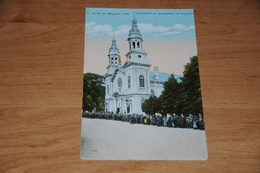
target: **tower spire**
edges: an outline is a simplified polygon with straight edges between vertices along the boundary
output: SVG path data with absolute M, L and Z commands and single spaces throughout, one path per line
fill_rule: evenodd
M 141 33 L 137 26 L 137 21 L 135 17 L 135 12 L 134 15 L 132 22 L 132 26 L 130 30 L 129 31 L 129 36 L 132 34 L 136 34 L 141 35 Z
M 111 40 L 115 40 L 115 33 L 113 31 L 113 39 Z
M 115 37 L 113 32 L 113 35 L 111 47 L 109 50 L 111 52 L 119 52 L 119 48 L 118 50 L 116 42 Z

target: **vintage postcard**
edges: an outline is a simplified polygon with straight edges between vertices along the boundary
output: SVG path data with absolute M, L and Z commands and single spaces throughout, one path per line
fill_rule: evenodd
M 81 159 L 92 160 L 206 160 L 208 156 L 207 150 L 204 117 L 203 111 L 198 61 L 199 56 L 197 51 L 194 16 L 194 9 L 123 9 L 101 8 L 86 8 L 84 73 L 82 113 L 81 148 Z

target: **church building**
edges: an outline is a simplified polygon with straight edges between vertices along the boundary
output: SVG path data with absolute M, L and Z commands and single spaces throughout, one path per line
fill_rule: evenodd
M 104 79 L 105 83 L 106 90 L 105 101 L 105 111 L 110 112 L 116 113 L 139 114 L 145 114 L 142 110 L 141 106 L 143 102 L 151 96 L 159 97 L 164 89 L 163 83 L 167 81 L 171 74 L 166 73 L 162 73 L 158 71 L 158 67 L 154 67 L 154 71 L 149 71 L 150 64 L 148 64 L 147 58 L 147 54 L 143 49 L 143 39 L 140 31 L 137 25 L 137 21 L 134 16 L 134 18 L 132 21 L 132 26 L 129 32 L 128 38 L 127 40 L 129 44 L 129 51 L 126 55 L 126 61 L 122 66 L 118 46 L 117 48 L 116 40 L 113 38 L 111 47 L 108 54 L 109 62 L 107 68 L 107 72 Z M 181 76 L 175 76 L 176 80 Z

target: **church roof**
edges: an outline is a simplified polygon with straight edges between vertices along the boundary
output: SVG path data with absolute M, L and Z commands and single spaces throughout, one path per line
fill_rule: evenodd
M 154 73 L 154 71 L 149 71 L 150 82 L 151 81 L 166 82 L 169 78 L 171 75 L 170 73 L 166 73 L 158 72 L 159 74 L 159 78 L 155 80 Z M 179 82 L 181 82 L 181 79 L 180 78 L 184 76 L 178 75 L 176 75 L 174 74 L 175 79 Z
M 125 68 L 123 67 L 118 67 L 118 69 L 124 73 L 125 72 Z

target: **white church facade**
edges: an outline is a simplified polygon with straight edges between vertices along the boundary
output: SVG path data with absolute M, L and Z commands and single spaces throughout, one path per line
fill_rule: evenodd
M 105 111 L 108 112 L 118 113 L 137 114 L 145 114 L 142 110 L 141 106 L 144 101 L 153 95 L 159 97 L 164 89 L 163 83 L 167 81 L 171 74 L 158 72 L 158 67 L 154 67 L 154 71 L 149 71 L 150 64 L 149 66 L 147 59 L 147 54 L 143 49 L 143 41 L 141 33 L 137 26 L 137 20 L 134 18 L 132 21 L 132 26 L 129 32 L 128 38 L 127 40 L 129 44 L 129 51 L 126 55 L 126 62 L 122 65 L 118 47 L 117 46 L 116 41 L 113 37 L 111 48 L 110 47 L 108 57 L 109 59 L 109 63 L 107 67 L 107 72 L 104 79 L 106 89 L 105 100 Z M 179 76 L 174 76 L 177 78 Z

